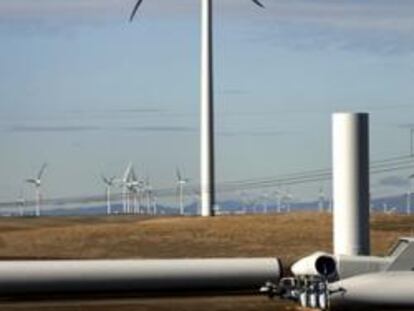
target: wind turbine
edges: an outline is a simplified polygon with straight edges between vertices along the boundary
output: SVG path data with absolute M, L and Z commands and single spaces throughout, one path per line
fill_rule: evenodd
M 201 147 L 200 153 L 201 157 L 201 169 L 200 174 L 201 180 L 200 184 L 201 202 L 201 215 L 206 217 L 210 216 L 214 216 L 215 194 L 214 148 L 214 111 L 213 103 L 214 99 L 213 86 L 213 0 L 201 0 L 201 125 L 200 127 L 201 131 L 200 135 Z M 138 0 L 136 3 L 130 16 L 130 21 L 133 20 L 143 0 Z M 251 1 L 263 9 L 263 4 L 258 0 Z
M 112 214 L 111 207 L 111 187 L 114 185 L 115 181 L 115 176 L 114 176 L 110 178 L 106 178 L 105 176 L 101 175 L 102 181 L 105 183 L 106 187 L 107 208 L 107 215 L 111 215 Z
M 292 192 L 291 194 L 289 187 L 286 191 L 284 196 L 283 199 L 286 205 L 285 207 L 286 211 L 286 212 L 290 212 L 291 210 L 291 205 L 293 198 Z
M 21 189 L 20 192 L 19 196 L 16 201 L 16 203 L 19 209 L 19 214 L 22 218 L 24 215 L 24 209 L 26 201 L 25 200 L 24 196 L 23 189 Z
M 262 204 L 263 210 L 261 211 L 265 214 L 269 213 L 268 212 L 268 209 L 269 195 L 267 192 L 263 192 L 265 193 L 262 193 L 261 198 L 262 196 Z
M 242 191 L 241 191 L 239 195 L 240 199 L 241 209 L 240 213 L 243 214 L 247 214 L 249 203 L 249 199 L 248 201 L 249 196 L 247 192 L 244 190 Z
M 408 215 L 411 214 L 411 203 L 412 191 L 414 176 L 414 174 L 410 174 L 412 175 L 408 176 L 409 184 L 409 189 L 407 195 L 407 211 L 406 211 Z
M 184 210 L 183 195 L 183 191 L 184 185 L 188 183 L 189 181 L 189 179 L 187 178 L 183 178 L 181 174 L 179 169 L 177 167 L 176 172 L 177 182 L 176 180 L 177 188 L 177 198 L 179 203 L 180 213 L 182 215 L 184 215 Z
M 147 213 L 150 214 L 154 212 L 152 208 L 153 203 L 151 202 L 153 201 L 152 197 L 153 195 L 152 190 L 152 186 L 148 175 L 146 175 L 144 184 L 143 185 L 143 190 L 145 194 L 147 203 Z
M 281 190 L 277 189 L 273 192 L 274 197 L 276 198 L 277 208 L 277 213 L 281 213 L 282 207 L 282 194 Z
M 129 163 L 124 173 L 121 183 L 122 189 L 123 207 L 123 214 L 126 214 L 129 203 L 129 199 L 127 183 L 128 178 L 129 174 L 132 165 L 133 164 Z
M 134 203 L 132 212 L 135 213 L 140 212 L 141 206 L 141 198 L 140 198 L 143 186 L 143 182 L 142 181 L 138 181 L 135 171 L 132 165 L 130 165 L 129 171 L 128 171 L 126 176 L 125 177 L 125 184 L 127 191 L 127 213 L 131 213 L 131 203 L 130 205 L 131 196 L 132 194 L 133 205 Z
M 121 179 L 117 179 L 113 181 L 120 186 L 122 189 L 122 214 L 126 214 L 129 203 L 128 184 L 129 177 L 132 166 L 132 163 L 129 163 L 123 174 Z
M 195 213 L 196 215 L 200 214 L 200 194 L 199 189 L 192 188 L 192 195 L 193 201 L 195 205 Z
M 322 185 L 319 190 L 318 201 L 318 206 L 319 212 L 323 212 L 325 209 L 325 195 Z
M 153 193 L 152 192 L 151 199 L 152 209 L 153 215 L 157 215 L 158 213 L 158 203 L 157 196 Z
M 138 180 L 136 186 L 135 185 L 136 192 L 135 190 L 136 195 L 135 202 L 135 208 L 138 204 L 138 213 L 143 213 L 143 208 L 145 196 L 147 193 L 148 195 L 147 191 L 146 186 L 147 188 L 146 181 L 144 180 Z M 147 208 L 147 212 L 148 214 L 148 210 Z
M 35 186 L 36 198 L 36 205 L 35 214 L 37 217 L 40 216 L 40 212 L 41 192 L 41 187 L 42 181 L 41 179 L 47 166 L 47 165 L 45 162 L 40 169 L 36 177 L 34 178 L 26 179 L 26 182 L 29 183 L 33 184 Z

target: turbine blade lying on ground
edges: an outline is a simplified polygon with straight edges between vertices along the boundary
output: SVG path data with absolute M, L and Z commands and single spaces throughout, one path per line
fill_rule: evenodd
M 138 0 L 134 7 L 134 8 L 130 16 L 130 17 L 129 21 L 132 22 L 135 16 L 137 11 L 143 0 Z

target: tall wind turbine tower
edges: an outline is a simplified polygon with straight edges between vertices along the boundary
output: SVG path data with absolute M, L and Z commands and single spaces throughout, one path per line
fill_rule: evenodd
M 41 179 L 48 164 L 44 163 L 35 178 L 26 179 L 26 182 L 29 183 L 33 184 L 35 186 L 36 198 L 36 203 L 35 214 L 37 217 L 40 216 L 40 211 L 41 195 L 42 197 L 41 191 L 41 187 L 42 181 Z
M 200 173 L 201 215 L 205 217 L 214 216 L 215 196 L 215 181 L 214 158 L 214 117 L 213 66 L 213 0 L 201 0 L 201 110 L 200 143 L 201 141 L 200 151 L 201 157 L 200 162 Z M 130 17 L 131 22 L 143 0 L 137 0 Z M 259 0 L 252 0 L 257 6 L 264 7 Z
M 200 173 L 201 215 L 205 217 L 214 216 L 215 198 L 215 173 L 214 133 L 214 95 L 213 62 L 213 4 L 212 0 L 201 0 L 202 11 L 201 16 L 201 102 L 200 144 L 201 142 L 200 151 Z

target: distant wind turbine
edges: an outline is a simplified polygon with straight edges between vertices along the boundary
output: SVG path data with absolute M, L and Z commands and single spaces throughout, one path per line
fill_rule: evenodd
M 213 103 L 214 99 L 213 84 L 213 0 L 201 0 L 201 13 L 202 17 L 201 24 L 201 127 L 201 148 L 200 152 L 201 158 L 201 170 L 200 174 L 201 180 L 200 184 L 201 202 L 201 215 L 206 217 L 210 216 L 214 216 L 215 196 L 215 182 L 214 159 L 214 111 Z M 130 16 L 130 21 L 133 20 L 143 0 L 138 0 L 135 5 Z M 251 1 L 263 9 L 263 4 L 257 0 Z
M 274 197 L 275 195 L 277 206 L 277 213 L 281 213 L 282 207 L 282 194 L 280 190 L 278 189 L 276 189 L 273 193 Z
M 143 186 L 143 182 L 142 181 L 138 181 L 137 176 L 134 169 L 132 165 L 131 165 L 125 180 L 125 183 L 127 191 L 127 199 L 128 197 L 127 204 L 127 213 L 139 213 L 141 209 L 141 195 Z M 130 202 L 132 196 L 133 204 L 133 208 L 131 208 Z
M 125 214 L 127 213 L 127 209 L 129 208 L 129 193 L 128 184 L 130 173 L 132 167 L 132 163 L 129 163 L 123 174 L 121 179 L 116 179 L 115 182 L 116 183 L 122 188 L 122 213 Z
M 195 214 L 197 215 L 201 213 L 200 208 L 200 193 L 199 189 L 192 188 L 192 196 L 195 206 Z
M 153 192 L 151 196 L 152 207 L 153 215 L 157 215 L 158 213 L 158 204 L 157 197 Z
M 21 189 L 20 192 L 19 196 L 16 201 L 16 203 L 19 209 L 19 214 L 21 217 L 24 216 L 24 209 L 26 201 L 25 200 L 24 196 L 23 189 Z
M 187 178 L 183 178 L 179 169 L 177 168 L 176 172 L 177 180 L 177 200 L 179 204 L 180 210 L 180 215 L 184 215 L 184 203 L 183 199 L 184 191 L 184 185 L 188 183 L 189 181 L 189 179 Z
M 111 215 L 112 214 L 111 205 L 111 188 L 114 184 L 115 182 L 115 176 L 108 178 L 104 177 L 106 176 L 101 175 L 101 178 L 104 183 L 105 183 L 106 187 L 106 191 L 107 207 L 107 215 Z
M 40 216 L 40 208 L 41 198 L 42 194 L 41 193 L 42 177 L 47 166 L 47 165 L 48 164 L 44 163 L 35 178 L 26 179 L 26 182 L 34 185 L 35 186 L 36 198 L 36 205 L 35 214 L 37 217 Z
M 318 201 L 318 206 L 319 212 L 324 212 L 325 208 L 325 195 L 322 185 L 319 190 Z
M 263 213 L 266 214 L 268 213 L 268 208 L 269 194 L 265 192 L 266 193 L 262 193 L 261 198 L 262 196 L 262 201 Z
M 409 187 L 407 195 L 407 211 L 406 211 L 408 215 L 411 214 L 411 204 L 412 190 L 413 186 L 414 174 L 408 175 Z
M 246 214 L 247 213 L 248 201 L 248 196 L 247 192 L 243 190 L 239 193 L 241 210 L 239 211 L 238 212 L 242 214 Z
M 293 198 L 293 196 L 289 189 L 287 189 L 285 194 L 284 197 L 284 201 L 286 205 L 286 212 L 290 212 L 291 210 L 291 205 Z
M 147 205 L 147 213 L 150 214 L 155 212 L 152 209 L 152 205 L 153 205 L 152 201 L 153 201 L 152 197 L 153 193 L 152 192 L 152 186 L 150 182 L 150 179 L 148 175 L 146 175 L 145 180 L 143 187 L 143 191 L 146 197 Z
M 176 172 L 177 182 L 176 180 L 177 188 L 177 197 L 179 204 L 180 214 L 183 215 L 184 215 L 184 208 L 183 195 L 183 191 L 184 185 L 188 183 L 189 181 L 189 179 L 187 178 L 183 178 L 181 174 L 179 169 L 177 167 Z

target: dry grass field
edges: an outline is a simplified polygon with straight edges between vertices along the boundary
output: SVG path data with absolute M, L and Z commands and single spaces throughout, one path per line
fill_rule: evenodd
M 247 257 L 270 256 L 280 257 L 286 266 L 298 258 L 318 250 L 331 251 L 331 215 L 318 213 L 293 213 L 287 214 L 228 216 L 206 219 L 198 217 L 174 217 L 156 218 L 129 216 L 106 217 L 18 218 L 0 218 L 0 259 L 93 258 L 152 258 Z M 218 297 L 214 298 L 182 299 L 115 300 L 90 302 L 72 301 L 51 304 L 37 303 L 0 304 L 0 310 L 26 310 L 57 311 L 78 310 L 86 311 L 105 310 L 129 311 L 134 310 L 224 310 L 291 310 L 296 309 L 295 305 L 270 301 L 262 297 Z M 381 255 L 385 254 L 397 237 L 414 233 L 414 217 L 378 214 L 372 217 L 371 236 L 373 253 Z

